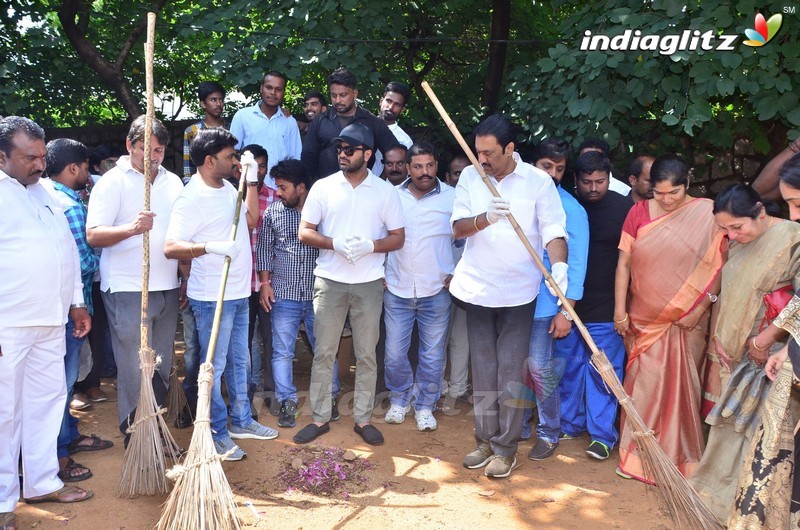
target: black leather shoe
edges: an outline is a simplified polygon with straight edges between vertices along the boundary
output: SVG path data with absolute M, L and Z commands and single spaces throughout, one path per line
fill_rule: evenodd
M 293 437 L 293 441 L 297 444 L 305 444 L 311 442 L 320 436 L 330 431 L 329 423 L 326 423 L 321 426 L 311 423 L 302 429 Z
M 354 427 L 354 431 L 361 436 L 365 443 L 376 446 L 384 444 L 384 438 L 378 429 L 372 425 L 368 424 L 361 428 L 357 423 Z

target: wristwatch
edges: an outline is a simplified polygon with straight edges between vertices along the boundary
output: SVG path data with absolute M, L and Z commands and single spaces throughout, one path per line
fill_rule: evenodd
M 563 307 L 559 310 L 559 314 L 561 314 L 567 321 L 572 322 L 573 322 L 573 318 L 569 312 L 565 309 Z

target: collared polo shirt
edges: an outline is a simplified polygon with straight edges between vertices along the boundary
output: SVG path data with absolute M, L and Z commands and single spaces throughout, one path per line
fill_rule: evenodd
M 303 208 L 301 220 L 317 226 L 318 233 L 333 238 L 344 238 L 360 235 L 367 239 L 374 240 L 385 238 L 390 230 L 396 230 L 404 227 L 404 218 L 398 195 L 394 187 L 369 171 L 364 181 L 354 188 L 340 171 L 317 181 L 311 188 Z M 376 280 L 384 277 L 384 262 L 386 257 L 385 253 L 370 253 L 353 264 L 333 250 L 321 249 L 314 275 L 343 283 L 363 283 Z
M 452 187 L 438 183 L 436 187 L 418 200 L 408 189 L 410 178 L 396 188 L 399 196 L 405 220 L 405 243 L 401 249 L 388 253 L 386 268 L 386 280 L 387 288 L 392 294 L 404 298 L 419 298 L 433 296 L 442 290 L 447 276 L 453 273 L 454 267 L 451 245 L 453 238 L 450 220 L 452 215 L 455 193 Z

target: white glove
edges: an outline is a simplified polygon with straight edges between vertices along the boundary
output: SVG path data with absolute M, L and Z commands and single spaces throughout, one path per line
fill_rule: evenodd
M 231 260 L 235 259 L 241 249 L 235 241 L 210 241 L 205 244 L 205 249 L 207 253 L 225 256 L 230 256 Z
M 334 238 L 332 241 L 333 249 L 339 254 L 347 260 L 352 263 L 350 252 L 349 244 L 347 239 L 343 238 Z
M 253 155 L 250 151 L 246 151 L 242 154 L 240 162 L 242 166 L 243 172 L 245 167 L 247 168 L 246 175 L 246 181 L 249 183 L 258 183 L 258 165 Z
M 566 292 L 568 284 L 568 264 L 564 262 L 557 262 L 552 264 L 551 271 L 551 275 L 561 292 L 566 296 Z M 546 287 L 553 296 L 557 296 L 555 290 L 551 287 L 550 283 L 546 281 Z M 559 298 L 558 304 L 560 307 L 561 301 Z
M 362 236 L 353 236 L 347 239 L 351 262 L 354 263 L 361 258 L 368 254 L 374 252 L 374 244 L 372 240 L 367 239 Z
M 509 201 L 500 197 L 492 197 L 487 207 L 486 217 L 488 222 L 491 224 L 495 223 L 499 220 L 506 217 L 510 212 L 509 208 L 510 204 Z

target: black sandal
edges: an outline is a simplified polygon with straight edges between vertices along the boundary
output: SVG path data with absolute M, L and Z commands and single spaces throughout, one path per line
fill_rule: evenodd
M 57 476 L 65 483 L 82 481 L 91 478 L 93 474 L 90 469 L 76 462 L 71 458 L 69 458 L 65 469 L 58 471 Z
M 109 440 L 104 440 L 94 434 L 90 436 L 81 435 L 68 445 L 68 450 L 69 454 L 86 451 L 95 451 L 104 450 L 113 447 L 113 442 Z M 93 442 L 88 445 L 80 443 L 88 439 L 89 439 Z

